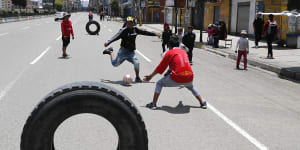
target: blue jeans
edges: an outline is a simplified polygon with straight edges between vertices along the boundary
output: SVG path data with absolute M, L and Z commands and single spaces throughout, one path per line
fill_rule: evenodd
M 195 87 L 194 87 L 192 82 L 184 83 L 177 83 L 171 79 L 169 75 L 165 77 L 164 77 L 157 82 L 156 84 L 155 93 L 161 93 L 162 88 L 165 87 L 178 87 L 182 86 L 186 88 L 191 91 L 194 96 L 199 96 L 199 93 Z
M 139 71 L 139 61 L 134 51 L 129 51 L 126 49 L 121 47 L 118 52 L 117 56 L 111 61 L 112 65 L 116 67 L 120 65 L 126 60 L 133 64 L 134 65 L 134 69 L 138 71 Z

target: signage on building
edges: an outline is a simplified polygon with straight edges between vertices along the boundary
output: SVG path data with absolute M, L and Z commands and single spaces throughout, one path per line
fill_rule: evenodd
M 257 1 L 256 4 L 256 10 L 255 8 L 256 14 L 259 12 L 264 12 L 264 1 Z
M 175 0 L 166 0 L 166 2 L 165 6 L 168 7 L 174 7 L 175 6 L 174 1 Z
M 160 7 L 160 0 L 148 0 L 148 7 Z

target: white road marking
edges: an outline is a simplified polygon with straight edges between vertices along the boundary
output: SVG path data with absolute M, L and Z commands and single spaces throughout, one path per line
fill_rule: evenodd
M 26 26 L 26 27 L 21 28 L 21 30 L 25 30 L 30 28 L 30 26 Z
M 152 61 L 140 52 L 141 51 L 136 50 L 137 53 L 143 57 L 146 61 L 150 62 Z
M 38 60 L 42 58 L 42 56 L 46 54 L 47 52 L 48 51 L 49 51 L 51 47 L 48 47 L 47 49 L 42 52 L 39 56 L 30 63 L 31 65 L 35 64 Z
M 57 41 L 62 38 L 61 34 L 60 36 L 56 38 Z
M 11 90 L 11 89 L 16 82 L 20 79 L 23 74 L 29 67 L 27 67 L 21 71 L 16 78 L 7 85 L 0 93 L 0 101 L 5 97 L 9 90 Z
M 112 32 L 112 30 L 110 29 L 107 30 L 110 32 Z
M 265 145 L 261 143 L 253 137 L 250 135 L 244 130 L 240 127 L 227 117 L 219 111 L 213 106 L 211 104 L 207 103 L 208 108 L 212 111 L 218 116 L 222 119 L 234 129 L 240 134 L 243 136 L 258 148 L 258 149 L 263 150 L 268 150 L 268 149 Z
M 1 33 L 0 36 L 3 36 L 9 34 L 7 33 Z

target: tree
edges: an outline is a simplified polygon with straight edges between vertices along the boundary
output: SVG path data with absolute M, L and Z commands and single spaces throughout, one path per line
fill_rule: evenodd
M 56 10 L 61 11 L 62 11 L 63 5 L 63 4 L 62 0 L 55 0 L 54 7 Z
M 12 4 L 18 6 L 19 6 L 20 9 L 26 7 L 27 3 L 27 1 L 25 0 L 12 0 Z
M 119 13 L 119 6 L 118 2 L 119 4 L 118 0 L 113 0 L 111 4 L 111 8 L 113 13 L 115 14 L 113 15 L 118 15 Z

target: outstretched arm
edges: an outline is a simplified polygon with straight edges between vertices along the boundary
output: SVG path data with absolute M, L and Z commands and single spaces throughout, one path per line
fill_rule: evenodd
M 121 30 L 109 40 L 109 41 L 104 44 L 105 48 L 106 47 L 115 41 L 119 40 L 121 38 L 122 34 L 125 29 L 126 28 L 121 28 L 123 29 L 119 29 Z
M 136 28 L 135 28 L 137 33 L 143 35 L 152 36 L 156 36 L 160 37 L 160 33 L 155 33 L 144 30 L 143 30 Z

